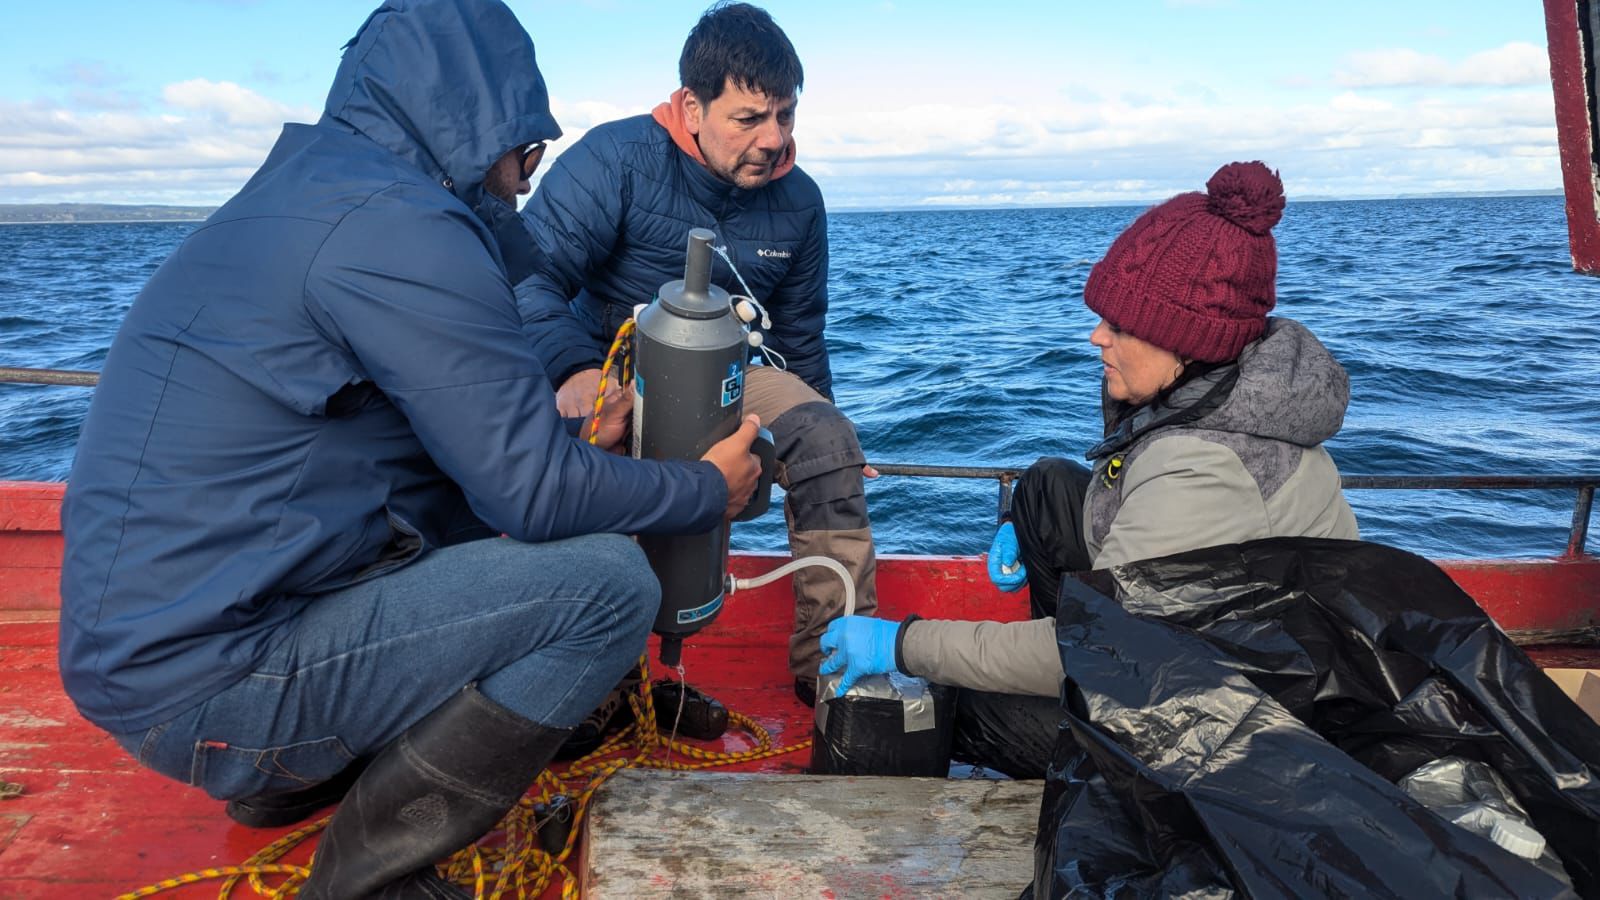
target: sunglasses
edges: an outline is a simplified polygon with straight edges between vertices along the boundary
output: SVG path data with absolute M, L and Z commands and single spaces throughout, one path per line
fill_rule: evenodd
M 521 174 L 522 180 L 530 180 L 539 167 L 546 148 L 546 143 L 541 141 L 530 145 L 522 150 L 521 161 Z

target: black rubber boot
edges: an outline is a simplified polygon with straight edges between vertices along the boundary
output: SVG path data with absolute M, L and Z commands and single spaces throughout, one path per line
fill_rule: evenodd
M 385 747 L 354 785 L 324 832 L 314 857 L 311 874 L 299 895 L 304 900 L 351 900 L 355 898 L 468 897 L 435 875 L 432 865 L 487 833 L 524 794 L 571 731 L 534 723 L 502 707 L 468 686 Z
M 286 826 L 305 820 L 317 812 L 340 801 L 371 761 L 370 756 L 357 759 L 328 781 L 291 791 L 260 795 L 228 801 L 225 808 L 227 815 L 235 821 L 248 827 L 266 829 Z

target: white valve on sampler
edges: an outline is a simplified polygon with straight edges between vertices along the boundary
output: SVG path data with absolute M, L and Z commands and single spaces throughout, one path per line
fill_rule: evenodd
M 760 316 L 762 328 L 771 328 L 770 320 L 763 309 L 749 299 L 741 297 L 734 306 L 735 317 L 747 325 L 751 325 Z M 747 333 L 747 344 L 753 348 L 760 348 L 764 342 L 764 335 L 752 328 Z

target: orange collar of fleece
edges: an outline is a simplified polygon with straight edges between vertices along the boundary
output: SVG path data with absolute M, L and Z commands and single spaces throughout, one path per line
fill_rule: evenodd
M 706 163 L 695 136 L 687 128 L 684 101 L 688 88 L 680 88 L 673 93 L 668 101 L 657 105 L 652 112 L 653 119 L 667 130 L 677 147 L 704 167 Z M 774 167 L 772 180 L 781 178 L 794 168 L 796 155 L 795 144 L 792 137 Z

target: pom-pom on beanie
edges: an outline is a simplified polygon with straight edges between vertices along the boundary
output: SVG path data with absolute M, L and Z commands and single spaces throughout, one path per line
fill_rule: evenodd
M 1192 361 L 1219 362 L 1231 360 L 1264 331 L 1267 313 L 1275 306 L 1276 248 L 1271 229 L 1280 220 L 1285 204 L 1281 179 L 1260 161 L 1227 163 L 1208 180 L 1206 193 L 1193 192 L 1178 195 L 1146 211 L 1115 239 L 1105 256 L 1091 270 L 1084 290 L 1087 306 L 1118 329 Z

